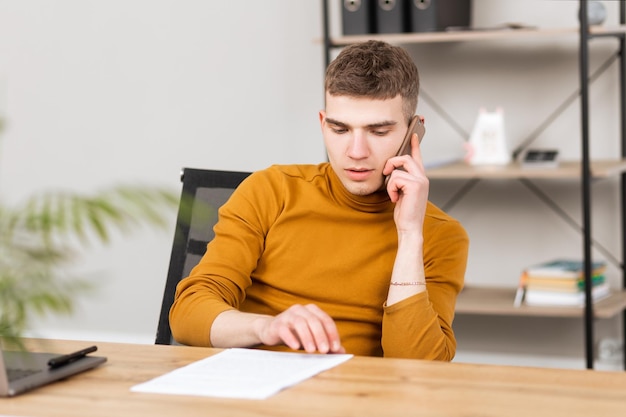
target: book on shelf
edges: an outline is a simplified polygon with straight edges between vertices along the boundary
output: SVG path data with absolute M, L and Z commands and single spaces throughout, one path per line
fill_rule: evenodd
M 514 301 L 514 305 L 518 307 L 523 304 L 549 306 L 583 306 L 585 301 L 585 293 L 584 262 L 565 259 L 557 259 L 527 268 L 521 273 Z M 591 279 L 592 289 L 592 297 L 595 301 L 610 295 L 610 289 L 605 277 L 606 264 L 601 261 L 592 263 L 592 275 Z
M 524 270 L 528 277 L 555 278 L 582 278 L 584 274 L 584 261 L 565 259 L 556 259 L 550 261 L 531 266 Z M 597 261 L 591 263 L 592 275 L 598 275 L 604 273 L 607 264 L 603 261 Z
M 545 290 L 543 289 L 527 288 L 524 297 L 524 304 L 531 306 L 559 306 L 582 307 L 585 303 L 585 295 L 584 291 L 569 292 Z M 610 288 L 607 282 L 592 286 L 592 298 L 593 302 L 606 298 L 610 295 Z
M 524 283 L 527 288 L 540 289 L 565 292 L 573 292 L 584 291 L 585 282 L 582 277 L 577 279 L 567 278 L 550 278 L 548 279 L 544 278 L 530 277 L 526 276 L 524 279 Z M 605 282 L 605 275 L 603 274 L 592 275 L 592 285 L 594 286 Z

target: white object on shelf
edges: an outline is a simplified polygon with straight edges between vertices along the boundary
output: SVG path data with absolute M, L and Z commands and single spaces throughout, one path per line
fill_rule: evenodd
M 507 146 L 504 125 L 504 112 L 500 107 L 494 112 L 489 112 L 481 107 L 469 141 L 469 152 L 467 157 L 468 161 L 471 165 L 505 165 L 511 162 L 511 156 Z

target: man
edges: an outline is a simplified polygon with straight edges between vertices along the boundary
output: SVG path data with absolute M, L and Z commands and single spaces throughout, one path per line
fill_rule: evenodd
M 326 105 L 319 117 L 329 162 L 316 165 L 273 166 L 249 176 L 220 210 L 214 240 L 208 245 L 206 254 L 188 277 L 180 282 L 169 318 L 175 339 L 185 344 L 221 347 L 248 347 L 328 353 L 345 352 L 360 355 L 452 360 L 457 346 L 452 329 L 455 303 L 463 284 L 469 240 L 462 226 L 428 201 L 429 182 L 424 171 L 417 134 L 412 137 L 412 154 L 395 157 L 417 106 L 419 80 L 417 68 L 405 50 L 380 42 L 372 41 L 346 47 L 328 67 L 325 80 Z

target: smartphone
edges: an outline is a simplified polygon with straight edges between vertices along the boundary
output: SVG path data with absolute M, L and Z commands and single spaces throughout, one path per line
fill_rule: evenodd
M 411 154 L 411 139 L 413 134 L 417 132 L 418 138 L 420 144 L 425 133 L 425 129 L 424 125 L 420 116 L 416 115 L 411 119 L 407 132 L 399 149 L 395 156 L 398 156 L 407 154 Z
M 419 142 L 420 144 L 425 134 L 425 129 L 423 121 L 421 116 L 415 115 L 411 120 L 405 136 L 402 143 L 397 151 L 396 156 L 411 154 L 411 139 L 414 133 L 417 133 Z M 385 178 L 385 187 L 389 179 L 389 174 Z M 402 169 L 401 167 L 396 169 Z

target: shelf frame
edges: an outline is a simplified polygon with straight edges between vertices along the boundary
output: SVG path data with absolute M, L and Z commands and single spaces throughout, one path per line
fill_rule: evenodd
M 591 181 L 593 176 L 590 158 L 589 143 L 589 42 L 595 38 L 610 36 L 615 37 L 619 40 L 620 70 L 619 82 L 620 86 L 621 151 L 622 159 L 626 154 L 626 82 L 625 73 L 626 69 L 625 60 L 626 46 L 624 33 L 595 33 L 590 29 L 587 13 L 580 12 L 579 55 L 581 119 L 581 137 L 582 167 L 581 171 L 582 189 L 581 198 L 583 222 L 583 248 L 585 289 L 585 306 L 584 313 L 586 364 L 588 369 L 593 369 L 595 352 L 594 345 L 594 311 L 595 307 L 592 301 L 592 256 L 591 252 L 592 244 L 591 217 Z M 622 208 L 621 212 L 622 232 L 622 239 L 626 236 L 624 227 L 626 223 L 624 183 L 626 178 L 622 172 L 621 179 L 621 196 Z M 624 370 L 626 367 L 626 310 L 622 310 L 622 327 L 624 363 Z M 619 19 L 622 26 L 626 23 L 626 6 L 624 0 L 620 0 Z M 622 252 L 622 288 L 626 288 L 626 267 L 624 263 L 626 252 Z M 588 0 L 579 0 L 579 11 L 586 11 L 588 6 Z

